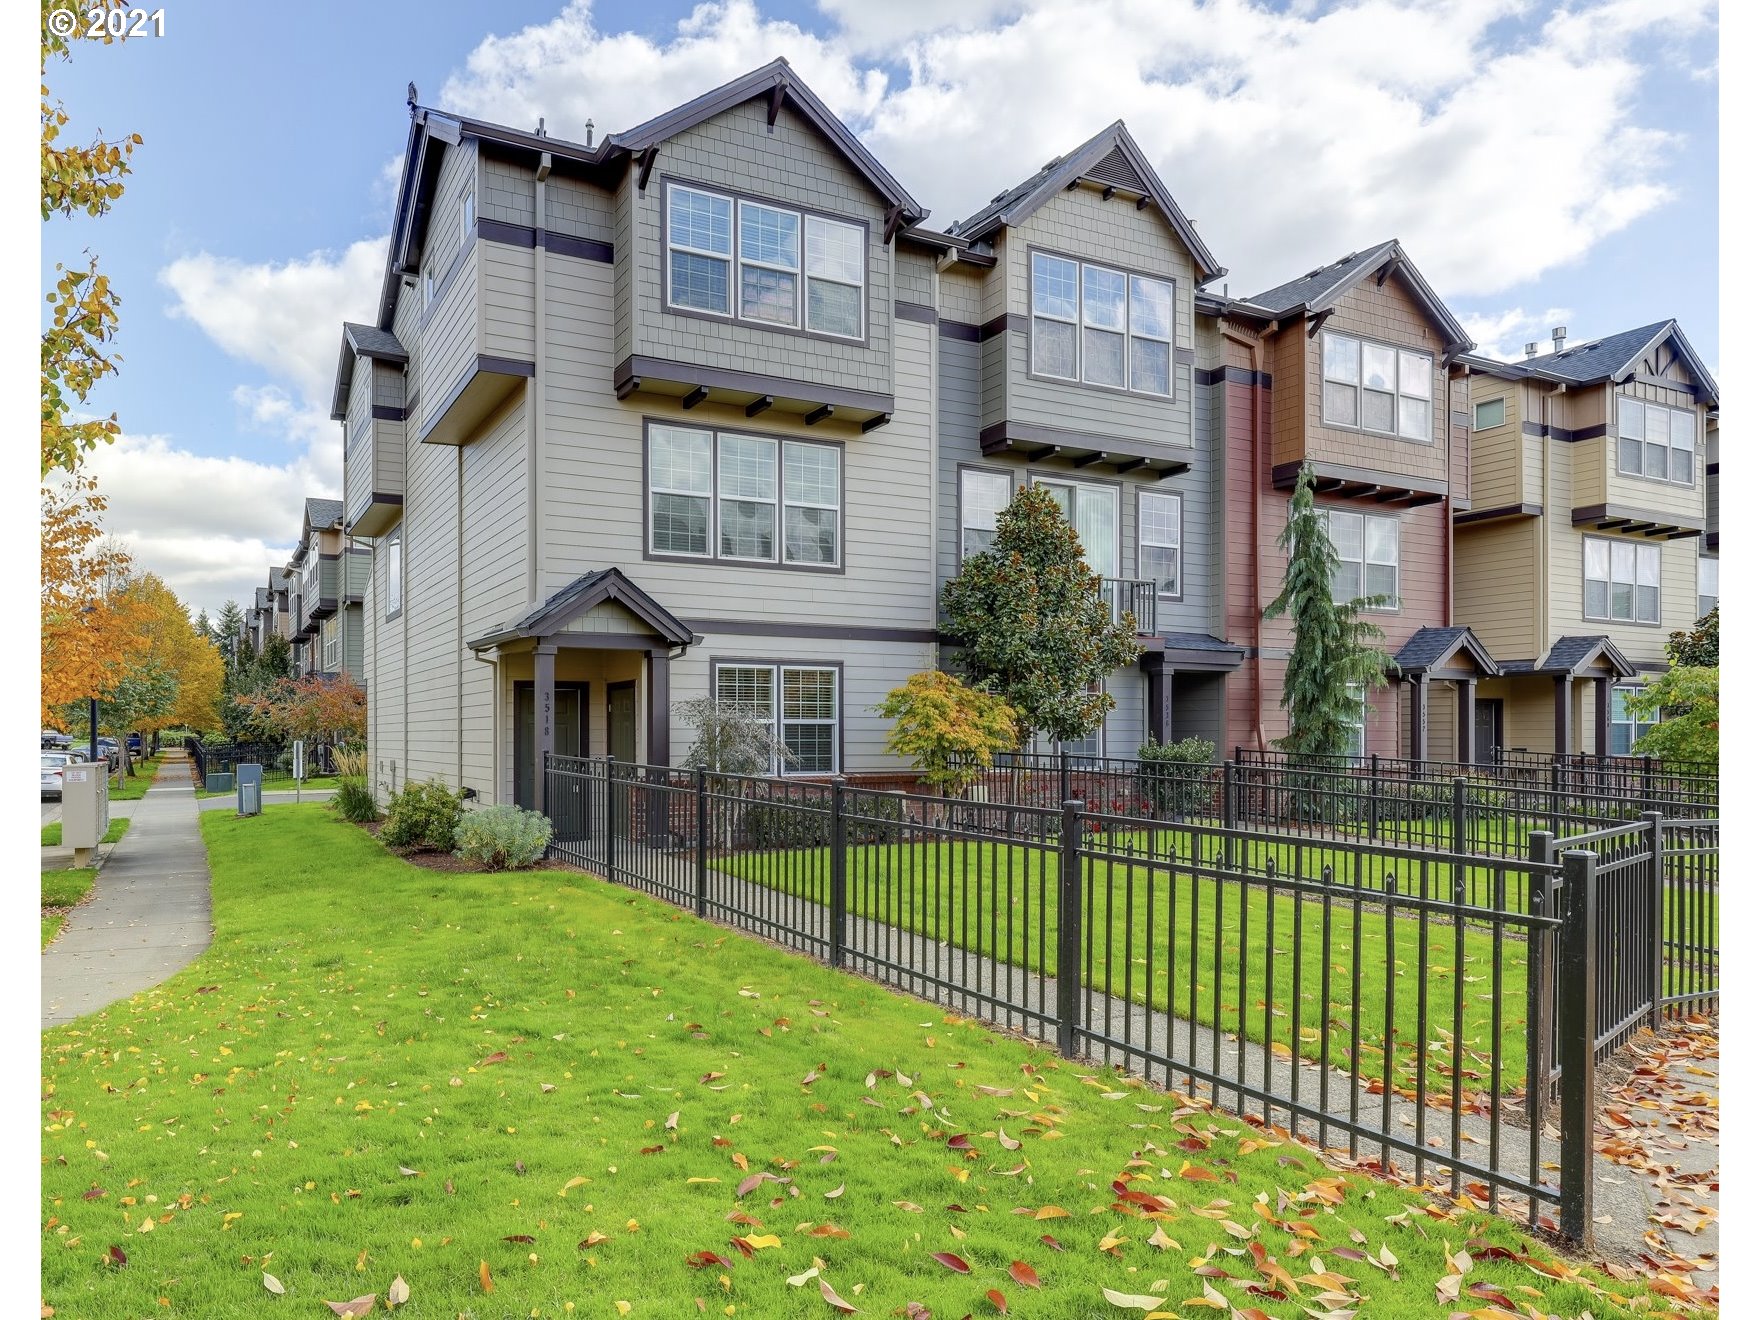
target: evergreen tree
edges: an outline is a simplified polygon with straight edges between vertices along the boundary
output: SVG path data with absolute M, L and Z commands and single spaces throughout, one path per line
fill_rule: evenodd
M 229 677 L 236 674 L 250 659 L 244 653 L 243 640 L 246 630 L 243 610 L 236 601 L 229 599 L 223 604 L 219 617 L 214 626 L 216 631 L 216 644 L 225 660 Z
M 1140 653 L 1135 622 L 1127 612 L 1115 621 L 1101 591 L 1101 580 L 1084 561 L 1079 536 L 1049 491 L 1042 487 L 1024 486 L 998 515 L 995 537 L 990 547 L 966 557 L 957 576 L 942 591 L 947 630 L 961 646 L 960 664 L 972 685 L 1003 698 L 1017 712 L 1022 743 L 1037 729 L 1058 742 L 1080 739 L 1096 729 L 1116 703 L 1101 687 L 1102 680 L 1116 668 L 1134 664 Z
M 1312 473 L 1305 465 L 1298 478 L 1287 524 L 1278 541 L 1289 557 L 1282 590 L 1265 611 L 1266 619 L 1290 615 L 1295 636 L 1285 674 L 1281 704 L 1288 714 L 1289 733 L 1277 745 L 1297 758 L 1337 758 L 1348 752 L 1351 730 L 1360 714 L 1359 700 L 1350 688 L 1360 685 L 1364 693 L 1384 685 L 1392 661 L 1378 644 L 1384 635 L 1376 625 L 1357 617 L 1359 610 L 1384 603 L 1384 597 L 1361 597 L 1342 603 L 1334 600 L 1334 578 L 1340 563 L 1320 511 L 1314 506 Z
M 219 638 L 216 629 L 210 620 L 204 607 L 199 610 L 193 625 L 198 635 L 218 645 Z

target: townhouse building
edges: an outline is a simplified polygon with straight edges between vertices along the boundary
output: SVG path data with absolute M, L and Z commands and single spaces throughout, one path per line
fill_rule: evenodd
M 268 587 L 257 589 L 254 605 L 246 619 L 253 651 L 258 655 L 270 635 L 279 635 L 289 640 L 293 676 L 360 676 L 366 643 L 363 606 L 364 594 L 371 567 L 371 549 L 354 543 L 344 530 L 342 502 L 334 499 L 308 498 L 304 503 L 301 534 L 296 548 L 286 568 L 270 570 Z
M 1553 351 L 1508 364 L 1470 356 L 1473 508 L 1456 512 L 1457 606 L 1501 664 L 1501 677 L 1482 686 L 1490 732 L 1502 746 L 1540 752 L 1624 754 L 1644 731 L 1625 706 L 1632 686 L 1667 667 L 1664 645 L 1670 632 L 1689 627 L 1716 602 L 1716 381 L 1672 319 L 1566 347 L 1564 327 L 1555 330 Z

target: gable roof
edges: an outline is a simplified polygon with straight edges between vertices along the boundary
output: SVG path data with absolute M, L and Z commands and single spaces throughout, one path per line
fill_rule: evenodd
M 1633 375 L 1640 361 L 1662 343 L 1671 340 L 1680 359 L 1714 405 L 1718 400 L 1718 385 L 1681 330 L 1677 322 L 1671 318 L 1552 353 L 1503 365 L 1519 372 L 1577 384 L 1589 384 L 1612 380 L 1617 383 Z
M 1467 626 L 1423 627 L 1416 631 L 1393 658 L 1403 675 L 1414 675 L 1426 673 L 1446 663 L 1463 651 L 1484 677 L 1498 677 L 1503 669 Z
M 409 359 L 407 351 L 392 332 L 373 326 L 344 322 L 336 384 L 333 394 L 331 419 L 340 421 L 346 418 L 348 396 L 356 357 L 364 356 L 398 365 L 406 364 Z
M 586 573 L 511 623 L 467 644 L 474 651 L 519 639 L 540 638 L 559 630 L 564 624 L 607 602 L 619 603 L 652 629 L 662 640 L 675 647 L 689 646 L 697 639 L 687 626 L 621 571 L 614 567 Z
M 1636 668 L 1606 635 L 1579 635 L 1558 638 L 1546 655 L 1534 662 L 1524 661 L 1507 662 L 1502 666 L 1504 674 L 1539 673 L 1574 676 L 1581 675 L 1592 661 L 1604 658 L 1616 677 L 1628 678 L 1636 675 Z
M 1382 279 L 1398 274 L 1443 335 L 1450 352 L 1472 348 L 1471 338 L 1412 263 L 1396 239 L 1386 241 L 1312 270 L 1300 277 L 1237 302 L 1250 308 L 1262 308 L 1273 316 L 1324 311 L 1332 307 L 1342 295 L 1373 273 Z
M 310 497 L 305 500 L 304 525 L 304 533 L 308 535 L 313 530 L 322 530 L 340 526 L 344 517 L 344 508 L 341 500 L 317 497 Z
M 1054 195 L 1083 179 L 1139 196 L 1139 206 L 1153 204 L 1159 209 L 1191 253 L 1201 284 L 1227 273 L 1216 260 L 1133 139 L 1122 120 L 1117 120 L 1067 154 L 1053 159 L 1027 179 L 996 196 L 985 208 L 947 228 L 949 233 L 974 243 L 1002 228 L 1020 225 Z

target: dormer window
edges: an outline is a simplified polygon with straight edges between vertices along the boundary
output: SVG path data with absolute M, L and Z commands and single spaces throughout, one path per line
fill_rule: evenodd
M 1432 360 L 1431 355 L 1327 331 L 1323 337 L 1323 423 L 1429 443 L 1432 439 Z

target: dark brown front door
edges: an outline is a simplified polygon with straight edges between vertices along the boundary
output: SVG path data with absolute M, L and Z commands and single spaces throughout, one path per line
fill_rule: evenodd
M 636 684 L 632 681 L 609 684 L 607 692 L 607 751 L 611 759 L 628 763 L 635 763 L 637 741 Z
M 1503 702 L 1501 698 L 1480 698 L 1475 703 L 1474 750 L 1477 764 L 1486 765 L 1494 764 L 1503 747 Z
M 515 802 L 523 808 L 532 809 L 537 799 L 533 789 L 534 717 L 534 684 L 529 681 L 515 681 L 514 686 L 514 722 Z M 588 729 L 588 684 L 557 682 L 555 686 L 556 718 L 553 751 L 558 756 L 580 757 L 586 754 Z

